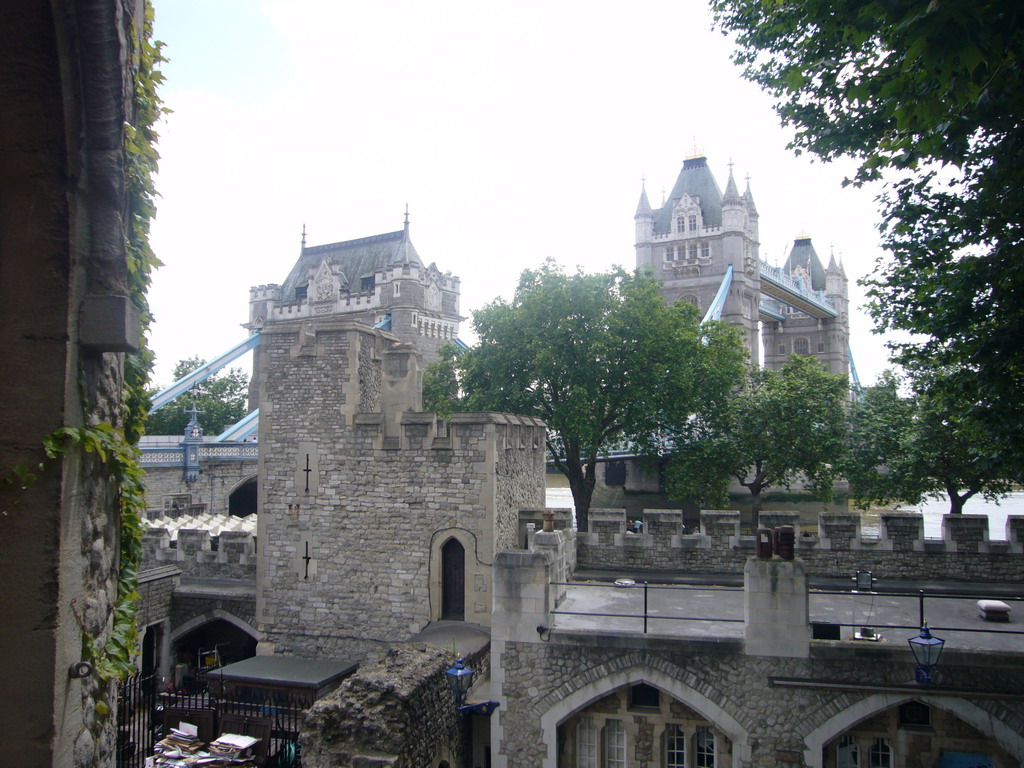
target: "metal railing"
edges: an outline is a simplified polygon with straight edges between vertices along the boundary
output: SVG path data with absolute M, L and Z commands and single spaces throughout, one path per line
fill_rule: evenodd
M 664 606 L 655 612 L 651 610 L 651 593 L 693 592 L 716 593 L 743 592 L 745 588 L 698 585 L 652 585 L 645 581 L 625 584 L 575 582 L 551 582 L 551 586 L 579 589 L 598 588 L 605 590 L 641 590 L 643 597 L 642 609 L 638 611 L 609 611 L 553 609 L 552 616 L 571 616 L 622 619 L 634 619 L 640 622 L 643 634 L 649 633 L 653 621 L 685 621 L 707 623 L 744 624 L 745 619 L 726 616 L 687 615 L 664 612 Z M 809 617 L 812 623 L 827 624 L 839 627 L 884 629 L 919 630 L 925 621 L 925 600 L 965 600 L 996 599 L 1006 602 L 1024 602 L 1024 597 L 1004 596 L 994 598 L 976 594 L 919 590 L 913 591 L 873 591 L 810 589 L 809 599 L 821 596 L 888 598 L 912 598 L 918 600 L 918 622 L 914 624 L 870 620 L 856 621 L 815 621 L 813 616 Z M 930 630 L 974 633 L 992 635 L 1024 635 L 1024 629 L 1001 629 L 989 626 L 975 627 L 929 622 Z M 886 610 L 901 610 L 890 606 Z
M 675 615 L 660 613 L 654 614 L 650 613 L 650 592 L 689 591 L 744 592 L 742 587 L 720 587 L 669 585 L 650 585 L 647 581 L 626 585 L 617 584 L 570 582 L 551 582 L 552 586 L 564 586 L 578 588 L 591 587 L 609 589 L 626 589 L 633 590 L 642 589 L 643 597 L 643 609 L 641 613 L 628 613 L 555 610 L 550 611 L 554 615 L 567 615 L 596 617 L 637 619 L 642 621 L 642 632 L 648 634 L 650 621 L 694 621 L 714 623 L 744 623 L 744 619 L 739 618 Z
M 990 599 L 1006 602 L 1024 602 L 1024 597 L 1004 596 L 986 598 L 975 594 L 947 592 L 930 592 L 925 590 L 909 591 L 873 591 L 812 589 L 809 593 L 811 598 L 821 595 L 828 595 L 854 598 L 859 597 L 884 598 L 916 598 L 918 602 L 918 620 L 916 624 L 903 624 L 881 623 L 870 620 L 851 622 L 828 621 L 832 626 L 847 627 L 869 627 L 873 629 L 895 629 L 920 630 L 925 623 L 926 612 L 925 607 L 926 599 L 937 600 L 965 600 L 974 601 Z M 929 628 L 934 631 L 945 631 L 966 632 L 999 635 L 1024 635 L 1024 630 L 999 629 L 987 627 L 977 627 L 957 626 L 928 622 Z

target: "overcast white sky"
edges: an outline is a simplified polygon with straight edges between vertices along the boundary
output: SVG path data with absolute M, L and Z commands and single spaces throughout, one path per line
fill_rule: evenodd
M 874 193 L 839 186 L 850 166 L 825 165 L 793 156 L 768 98 L 744 80 L 729 59 L 731 43 L 710 28 L 710 13 L 698 0 L 646 0 L 601 6 L 582 1 L 378 0 L 155 0 L 156 37 L 166 44 L 162 97 L 171 111 L 161 126 L 158 212 L 152 244 L 165 266 L 156 274 L 150 298 L 156 321 L 150 341 L 157 355 L 156 382 L 167 385 L 175 362 L 195 354 L 210 360 L 244 338 L 249 286 L 283 281 L 298 255 L 302 225 L 306 224 L 310 246 L 399 230 L 408 202 L 413 240 L 423 260 L 461 277 L 463 316 L 496 297 L 510 297 L 520 272 L 551 256 L 564 265 L 594 271 L 634 263 L 634 213 L 644 175 L 652 204 L 658 206 L 696 143 L 724 189 L 731 157 L 741 190 L 747 173 L 760 214 L 761 256 L 780 264 L 795 236 L 807 232 L 824 261 L 833 246 L 851 279 L 852 348 L 862 383 L 869 383 L 887 365 L 883 338 L 871 333 L 857 279 L 872 271 L 879 253 Z M 474 340 L 468 319 L 459 335 Z

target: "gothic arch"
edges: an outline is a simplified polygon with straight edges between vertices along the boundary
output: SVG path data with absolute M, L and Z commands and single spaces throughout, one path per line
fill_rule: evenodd
M 477 538 L 473 533 L 461 528 L 450 528 L 436 531 L 432 538 L 430 550 L 430 621 L 442 620 L 442 598 L 444 582 L 443 565 L 444 560 L 443 553 L 444 547 L 451 541 L 457 541 L 464 549 L 464 588 L 466 616 L 464 620 L 470 621 L 468 613 L 471 608 L 473 575 L 479 572 L 481 565 L 490 566 L 479 560 L 477 549 Z
M 1024 758 L 1024 736 L 989 712 L 964 699 L 955 697 L 877 693 L 863 698 L 830 718 L 810 732 L 804 739 L 806 747 L 804 754 L 805 764 L 810 768 L 821 768 L 823 764 L 824 747 L 831 741 L 860 722 L 877 713 L 912 700 L 920 701 L 928 705 L 952 713 L 981 732 L 991 737 L 1008 752 L 1020 759 Z
M 232 486 L 227 491 L 227 495 L 229 496 L 247 484 L 258 480 L 258 472 L 254 472 L 241 478 Z
M 659 689 L 692 709 L 704 717 L 729 738 L 733 746 L 734 764 L 741 765 L 750 760 L 751 752 L 748 733 L 744 727 L 718 704 L 684 683 L 676 676 L 644 664 L 636 664 L 609 672 L 605 677 L 587 683 L 553 704 L 541 717 L 541 725 L 546 752 L 542 768 L 557 768 L 557 727 L 575 712 L 601 697 L 624 686 L 645 683 Z
M 235 626 L 259 642 L 264 639 L 263 633 L 247 622 L 228 612 L 221 609 L 213 609 L 183 623 L 172 631 L 170 637 L 172 644 L 192 631 L 212 621 L 219 619 Z
M 227 492 L 226 497 L 230 514 L 240 517 L 246 517 L 250 514 L 256 514 L 258 510 L 258 474 L 254 473 L 241 479 Z

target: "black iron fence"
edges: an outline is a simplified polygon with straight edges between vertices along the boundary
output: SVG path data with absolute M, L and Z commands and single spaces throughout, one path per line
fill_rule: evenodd
M 140 675 L 130 678 L 121 684 L 119 691 L 117 768 L 143 768 L 147 757 L 153 753 L 153 747 L 164 735 L 166 711 L 173 709 L 213 712 L 214 731 L 225 714 L 270 720 L 269 743 L 265 768 L 301 768 L 301 756 L 298 739 L 304 711 L 313 703 L 310 697 L 276 691 L 256 699 L 219 697 L 209 692 L 164 692 L 156 690 L 159 682 L 155 676 L 144 677 Z

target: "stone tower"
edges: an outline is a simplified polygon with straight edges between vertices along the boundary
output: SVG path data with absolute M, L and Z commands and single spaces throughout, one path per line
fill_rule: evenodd
M 843 267 L 832 254 L 827 269 L 823 266 L 809 236 L 801 235 L 794 242 L 782 271 L 802 285 L 808 285 L 814 291 L 819 291 L 834 304 L 837 314 L 835 318 L 818 319 L 791 307 L 786 307 L 785 321 L 767 321 L 763 323 L 763 337 L 766 368 L 779 369 L 791 354 L 811 355 L 821 360 L 832 373 L 848 376 L 850 372 L 849 363 L 849 346 L 848 281 Z
M 665 283 L 662 292 L 668 303 L 684 300 L 692 302 L 704 313 L 710 307 L 730 265 L 733 269 L 731 286 L 720 318 L 743 328 L 745 344 L 755 365 L 760 359 L 760 343 L 758 326 L 760 289 L 759 268 L 758 214 L 749 187 L 741 197 L 730 169 L 724 196 L 708 165 L 706 157 L 700 155 L 686 159 L 671 193 L 659 209 L 652 210 L 644 188 L 635 215 L 637 267 L 648 270 Z
M 544 507 L 545 425 L 533 419 L 493 413 L 455 413 L 449 425 L 421 409 L 421 354 L 394 334 L 341 316 L 312 314 L 290 319 L 274 317 L 264 326 L 255 375 L 259 395 L 259 499 L 257 585 L 257 621 L 264 636 L 261 651 L 358 660 L 389 643 L 407 640 L 432 621 L 443 619 L 490 625 L 492 565 L 497 550 L 517 547 L 519 509 Z
M 307 246 L 304 232 L 299 258 L 283 283 L 256 286 L 250 289 L 250 314 L 248 326 L 253 331 L 261 330 L 267 323 L 280 320 L 341 315 L 368 325 L 386 329 L 420 353 L 425 365 L 437 360 L 437 349 L 457 338 L 459 327 L 460 280 L 449 272 L 442 273 L 433 262 L 425 267 L 410 239 L 408 212 L 402 230 L 358 239 L 316 246 Z

